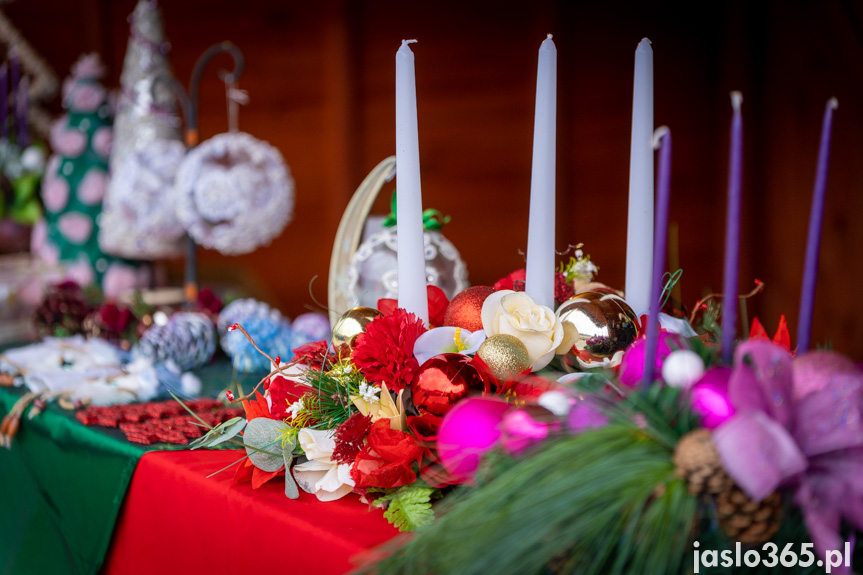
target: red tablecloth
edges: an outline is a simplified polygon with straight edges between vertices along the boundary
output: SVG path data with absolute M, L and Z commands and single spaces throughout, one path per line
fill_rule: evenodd
M 209 574 L 232 574 L 313 573 L 317 575 L 344 573 L 352 568 L 351 557 L 393 537 L 398 533 L 382 518 L 382 511 L 361 503 L 354 494 L 334 502 L 320 503 L 314 496 L 301 492 L 298 501 L 285 498 L 283 479 L 278 478 L 254 491 L 249 484 L 232 485 L 233 468 L 207 479 L 206 476 L 238 459 L 242 453 L 235 451 L 179 451 L 175 452 L 148 452 L 139 462 L 114 534 L 114 541 L 105 564 L 104 573 L 120 575 L 150 575 L 158 573 Z

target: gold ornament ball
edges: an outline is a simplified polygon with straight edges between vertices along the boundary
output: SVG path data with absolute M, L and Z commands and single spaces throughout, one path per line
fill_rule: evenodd
M 517 337 L 506 334 L 497 334 L 489 337 L 481 344 L 477 351 L 477 355 L 484 361 L 497 379 L 503 382 L 523 372 L 531 366 L 529 353 L 525 345 Z
M 579 351 L 585 350 L 597 357 L 610 357 L 619 350 L 624 350 L 632 344 L 638 336 L 637 319 L 635 312 L 623 299 L 615 294 L 599 292 L 586 292 L 567 299 L 559 308 L 557 313 L 565 328 L 568 323 L 577 334 L 575 346 Z
M 333 329 L 332 342 L 333 347 L 336 353 L 340 357 L 349 357 L 353 349 L 356 338 L 359 334 L 364 333 L 368 324 L 376 318 L 383 315 L 380 311 L 367 307 L 356 307 L 343 314 L 336 323 Z

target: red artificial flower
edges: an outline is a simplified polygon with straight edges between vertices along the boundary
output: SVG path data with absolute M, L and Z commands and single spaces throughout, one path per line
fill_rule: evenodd
M 199 309 L 203 311 L 209 312 L 212 314 L 218 314 L 225 305 L 215 292 L 208 288 L 204 288 L 198 293 L 196 302 Z
M 786 319 L 783 313 L 780 318 L 778 327 L 772 341 L 786 350 L 791 352 L 791 341 Z M 757 317 L 753 318 L 749 339 L 761 339 L 768 340 L 770 339 L 765 329 Z M 756 280 L 756 283 L 760 283 L 760 280 Z
M 256 489 L 268 481 L 284 472 L 284 466 L 278 470 L 273 472 L 266 472 L 253 465 L 249 458 L 245 458 L 237 467 L 234 478 L 234 484 L 250 481 L 252 482 L 252 488 Z M 246 419 L 249 421 L 258 417 L 274 418 L 271 414 L 266 400 L 261 394 L 256 391 L 254 400 L 243 400 L 243 404 L 246 414 Z
M 575 292 L 572 284 L 567 281 L 565 275 L 559 271 L 555 271 L 555 284 L 554 297 L 556 305 L 560 305 L 565 301 L 574 296 Z
M 287 407 L 306 392 L 308 388 L 279 374 L 275 374 L 266 381 L 265 385 L 271 404 L 270 409 L 271 417 L 277 419 L 284 419 L 288 417 Z
M 413 354 L 414 345 L 418 337 L 426 331 L 422 321 L 414 315 L 401 308 L 396 308 L 390 316 L 379 316 L 368 324 L 365 332 L 357 336 L 355 346 L 351 356 L 354 363 L 362 372 L 368 381 L 377 384 L 386 384 L 390 390 L 397 393 L 411 383 L 419 368 L 418 363 Z
M 417 477 L 412 465 L 421 461 L 422 449 L 413 437 L 398 430 L 391 429 L 389 419 L 380 419 L 372 425 L 366 445 L 357 456 L 351 470 L 351 475 L 361 492 L 370 487 L 391 488 L 413 483 Z
M 525 269 L 521 268 L 498 280 L 493 286 L 495 291 L 505 290 L 524 291 L 526 275 Z M 574 295 L 574 290 L 572 286 L 566 279 L 565 275 L 559 271 L 555 271 L 555 290 L 554 294 L 555 304 L 559 305 Z
M 407 425 L 416 438 L 427 445 L 432 446 L 436 443 L 438 431 L 443 417 L 427 413 L 419 416 L 407 416 L 406 421 Z
M 336 462 L 343 464 L 351 464 L 363 448 L 366 435 L 368 434 L 372 426 L 371 417 L 363 415 L 359 412 L 351 416 L 337 428 L 334 437 L 335 446 L 331 459 Z
M 524 291 L 526 274 L 525 268 L 521 268 L 498 280 L 493 286 L 495 291 L 507 290 Z
M 335 355 L 328 353 L 328 345 L 326 341 L 317 341 L 308 343 L 293 349 L 293 361 L 307 365 L 316 370 L 321 370 L 325 363 L 334 363 L 336 359 Z
M 113 303 L 107 303 L 100 307 L 98 312 L 100 322 L 112 332 L 119 334 L 123 333 L 129 326 L 133 318 L 132 312 L 127 308 L 121 308 Z
M 446 310 L 449 304 L 449 301 L 444 291 L 439 287 L 432 285 L 428 285 L 427 290 L 429 321 L 430 325 L 434 327 L 443 325 Z M 390 298 L 382 298 L 378 300 L 377 308 L 384 316 L 391 315 L 398 306 L 398 300 Z

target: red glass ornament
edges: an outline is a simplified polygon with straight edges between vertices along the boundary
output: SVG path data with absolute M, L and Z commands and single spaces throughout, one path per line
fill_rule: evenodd
M 470 364 L 470 357 L 455 353 L 446 353 L 432 357 L 421 366 L 411 385 L 412 397 L 414 404 L 421 413 L 428 413 L 439 416 L 446 414 L 454 404 L 469 393 L 472 387 L 481 389 L 483 384 L 475 367 Z

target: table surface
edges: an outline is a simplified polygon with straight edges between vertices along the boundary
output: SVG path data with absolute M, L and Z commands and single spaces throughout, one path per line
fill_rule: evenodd
M 284 496 L 284 478 L 277 478 L 254 491 L 249 483 L 233 485 L 234 469 L 206 477 L 242 457 L 242 452 L 227 450 L 181 450 L 164 444 L 147 446 L 129 443 L 118 429 L 82 426 L 71 413 L 52 405 L 32 421 L 24 418 L 11 450 L 0 450 L 0 574 L 66 573 L 87 574 L 103 571 L 110 573 L 251 573 L 254 566 L 282 571 L 294 564 L 287 572 L 343 573 L 351 568 L 350 557 L 398 535 L 378 510 L 372 509 L 352 494 L 336 502 L 320 502 L 312 495 L 301 493 L 297 501 Z M 233 377 L 225 359 L 199 371 L 206 395 L 213 396 Z M 0 416 L 6 413 L 24 390 L 19 388 L 0 388 Z M 250 389 L 257 376 L 246 376 L 243 387 Z

